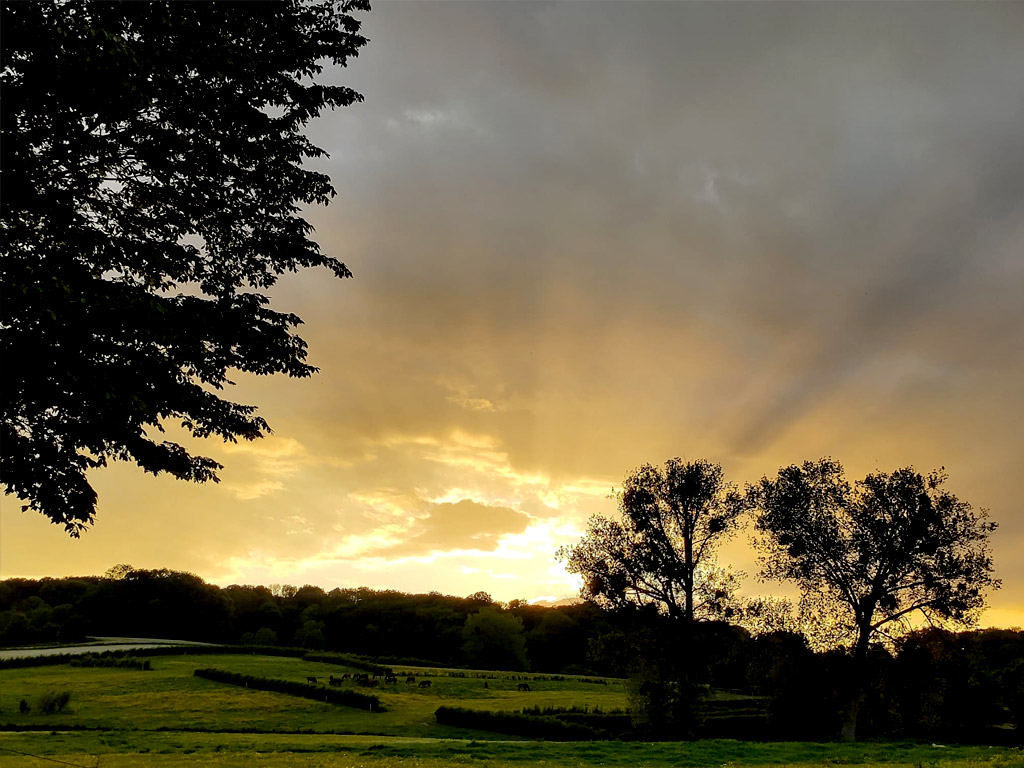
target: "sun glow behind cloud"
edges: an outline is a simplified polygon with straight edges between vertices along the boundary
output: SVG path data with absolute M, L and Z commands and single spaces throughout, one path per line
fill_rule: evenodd
M 606 506 L 613 481 L 583 477 L 559 482 L 541 472 L 517 470 L 496 435 L 455 427 L 436 432 L 392 433 L 365 442 L 364 460 L 352 466 L 336 466 L 315 457 L 295 441 L 231 451 L 232 471 L 246 476 L 251 470 L 272 471 L 282 478 L 281 498 L 290 498 L 313 475 L 327 467 L 342 486 L 360 488 L 337 497 L 335 508 L 280 516 L 281 535 L 305 541 L 306 553 L 265 540 L 220 562 L 198 569 L 220 583 L 305 582 L 331 584 L 373 581 L 382 577 L 433 588 L 438 572 L 446 575 L 440 581 L 472 585 L 473 579 L 485 582 L 497 596 L 530 598 L 540 593 L 562 599 L 576 595 L 580 584 L 552 559 L 555 548 L 578 541 L 588 515 Z M 238 494 L 236 484 L 224 483 L 239 501 L 274 508 L 270 495 Z M 402 466 L 401 484 L 389 467 Z M 375 478 L 386 478 L 390 485 L 379 484 Z M 267 523 L 279 519 L 270 511 Z

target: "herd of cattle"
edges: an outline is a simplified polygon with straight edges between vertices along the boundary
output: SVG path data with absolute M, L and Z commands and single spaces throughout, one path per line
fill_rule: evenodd
M 327 680 L 329 686 L 341 686 L 344 682 L 349 681 L 364 687 L 378 687 L 383 679 L 384 684 L 398 684 L 398 677 L 389 672 L 382 675 L 375 673 L 372 676 L 366 673 L 345 673 L 338 677 L 331 674 Z M 428 679 L 418 681 L 418 688 L 428 688 L 432 687 L 432 681 Z M 519 683 L 517 690 L 521 692 L 530 692 L 530 686 L 526 683 Z M 320 683 L 316 676 L 306 676 L 306 682 L 315 685 Z M 405 681 L 407 685 L 417 684 L 416 676 L 408 675 Z M 487 681 L 483 687 L 488 687 Z

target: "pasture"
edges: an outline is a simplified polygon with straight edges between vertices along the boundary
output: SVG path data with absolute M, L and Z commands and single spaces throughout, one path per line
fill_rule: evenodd
M 433 713 L 442 705 L 494 710 L 515 710 L 531 706 L 598 707 L 605 711 L 626 708 L 625 688 L 621 680 L 608 680 L 605 684 L 585 683 L 573 678 L 555 682 L 538 675 L 401 668 L 400 683 L 368 689 L 346 680 L 347 689 L 375 694 L 387 711 L 372 712 L 263 691 L 250 690 L 193 677 L 195 668 L 213 667 L 239 673 L 304 682 L 311 675 L 325 684 L 330 676 L 361 671 L 340 666 L 287 657 L 229 654 L 154 657 L 150 671 L 60 666 L 0 670 L 0 723 L 24 726 L 156 731 L 163 730 L 304 732 L 449 738 L 453 737 L 509 739 L 505 736 L 437 725 Z M 51 715 L 17 712 L 20 698 L 31 702 L 41 693 L 51 690 L 72 692 L 70 711 Z M 518 685 L 528 681 L 531 692 L 518 692 Z M 417 683 L 406 684 L 407 673 L 414 675 Z M 420 688 L 419 681 L 430 680 L 430 687 Z
M 347 681 L 342 685 L 378 696 L 386 712 L 374 712 L 205 680 L 192 675 L 196 668 L 211 667 L 237 673 L 302 682 L 313 676 L 325 683 L 329 677 L 360 670 L 288 657 L 227 654 L 153 657 L 151 671 L 63 665 L 0 670 L 0 764 L 14 768 L 54 765 L 53 759 L 78 766 L 135 767 L 274 765 L 346 768 L 353 766 L 441 766 L 470 763 L 481 766 L 532 765 L 559 766 L 763 766 L 793 765 L 934 766 L 938 768 L 1015 768 L 1024 764 L 1020 751 L 983 747 L 936 746 L 907 743 L 824 744 L 717 741 L 654 743 L 608 741 L 579 743 L 542 742 L 436 724 L 434 713 L 441 705 L 493 711 L 519 711 L 526 707 L 572 707 L 611 712 L 627 707 L 623 681 L 490 672 L 396 667 L 400 682 L 369 689 Z M 32 703 L 46 692 L 70 691 L 69 707 L 61 713 L 19 712 L 20 700 Z M 407 674 L 416 677 L 416 683 L 406 683 Z M 526 682 L 531 690 L 518 690 Z

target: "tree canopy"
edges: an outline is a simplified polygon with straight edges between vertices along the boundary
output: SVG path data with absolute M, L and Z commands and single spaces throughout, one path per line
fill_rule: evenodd
M 303 205 L 326 204 L 335 193 L 328 177 L 303 165 L 325 154 L 301 133 L 306 123 L 327 108 L 349 105 L 363 98 L 350 88 L 320 82 L 325 61 L 341 66 L 365 44 L 353 12 L 370 10 L 368 0 L 286 0 L 282 2 L 3 2 L 2 233 L 0 352 L 7 363 L 0 429 L 4 447 L 0 469 L 5 489 L 76 536 L 94 520 L 97 499 L 85 473 L 111 459 L 133 460 L 146 471 L 196 481 L 215 480 L 219 464 L 160 437 L 166 422 L 178 423 L 194 436 L 252 440 L 270 429 L 253 407 L 220 397 L 232 371 L 305 377 L 317 370 L 306 363 L 306 344 L 293 332 L 299 317 L 270 309 L 266 292 L 283 273 L 324 266 L 340 278 L 351 274 L 340 260 L 321 251 L 300 211 Z
M 757 513 L 758 545 L 762 551 L 762 574 L 765 578 L 792 581 L 800 587 L 805 600 L 823 610 L 837 609 L 841 628 L 852 642 L 854 660 L 863 660 L 874 635 L 896 628 L 909 629 L 909 618 L 916 613 L 932 624 L 954 623 L 971 626 L 985 604 L 985 592 L 1001 585 L 994 576 L 989 536 L 996 527 L 984 510 L 977 510 L 942 487 L 948 477 L 941 469 L 922 476 L 912 467 L 873 473 L 850 486 L 838 461 L 827 458 L 781 469 L 775 479 L 764 478 L 749 491 Z M 854 706 L 847 729 L 851 739 L 857 715 Z
M 526 642 L 523 619 L 513 614 L 505 612 L 494 606 L 487 606 L 467 616 L 462 632 L 463 639 L 462 652 L 469 664 L 479 669 L 500 669 L 525 670 L 529 668 L 526 652 Z M 472 596 L 466 600 L 473 600 Z
M 705 460 L 688 462 L 675 458 L 667 460 L 663 470 L 646 463 L 626 476 L 618 498 L 621 520 L 595 516 L 590 519 L 585 537 L 578 545 L 559 550 L 559 557 L 567 562 L 567 571 L 583 576 L 583 597 L 614 606 L 655 604 L 671 616 L 687 620 L 721 617 L 729 613 L 736 584 L 735 576 L 713 566 L 717 546 L 736 531 L 746 502 L 734 485 L 725 481 L 721 466 Z

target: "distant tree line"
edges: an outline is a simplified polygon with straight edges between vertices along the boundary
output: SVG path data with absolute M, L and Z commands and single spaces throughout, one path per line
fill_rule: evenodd
M 230 643 L 295 645 L 311 649 L 463 667 L 628 677 L 639 732 L 654 739 L 706 735 L 717 721 L 703 694 L 713 687 L 757 697 L 752 713 L 723 721 L 734 737 L 825 739 L 839 736 L 846 710 L 850 677 L 857 674 L 863 687 L 858 726 L 858 736 L 911 736 L 946 741 L 1013 739 L 1012 723 L 1024 730 L 1024 631 L 993 629 L 959 632 L 931 629 L 908 632 L 887 646 L 872 643 L 862 668 L 844 648 L 815 652 L 802 634 L 788 631 L 752 632 L 740 626 L 717 620 L 697 622 L 683 635 L 680 622 L 650 604 L 602 608 L 591 602 L 549 607 L 516 600 L 501 605 L 482 592 L 466 597 L 370 590 L 366 588 L 325 590 L 312 586 L 214 586 L 192 574 L 169 570 L 143 570 L 122 566 L 101 577 L 0 580 L 0 646 L 80 640 L 88 635 L 147 636 Z
M 586 603 L 548 608 L 517 600 L 503 606 L 481 591 L 464 598 L 436 593 L 415 595 L 364 588 L 324 590 L 318 587 L 232 585 L 224 588 L 207 583 L 194 574 L 164 569 L 146 570 L 117 565 L 104 576 L 0 580 L 0 646 L 77 641 L 87 636 L 140 636 L 252 645 L 282 645 L 421 661 L 428 663 L 489 669 L 560 671 L 575 667 L 582 673 L 588 672 L 588 643 L 608 617 L 599 607 Z

